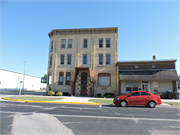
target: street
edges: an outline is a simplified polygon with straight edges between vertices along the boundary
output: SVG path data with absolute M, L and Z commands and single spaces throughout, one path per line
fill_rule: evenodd
M 15 135 L 21 134 L 25 135 L 42 133 L 40 134 L 53 134 L 82 135 L 103 135 L 101 134 L 110 135 L 125 134 L 162 135 L 175 135 L 180 134 L 180 109 L 176 107 L 162 107 L 158 106 L 155 108 L 149 108 L 142 106 L 129 106 L 124 108 L 111 105 L 99 105 L 101 106 L 93 105 L 84 105 L 62 104 L 34 103 L 13 102 L 0 100 L 0 107 L 1 135 L 5 134 L 17 134 Z

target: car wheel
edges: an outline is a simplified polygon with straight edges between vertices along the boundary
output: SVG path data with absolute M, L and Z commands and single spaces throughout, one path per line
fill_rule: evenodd
M 154 101 L 150 101 L 149 103 L 149 107 L 152 108 L 153 108 L 157 105 L 156 104 Z
M 123 101 L 120 102 L 120 106 L 122 107 L 126 107 L 127 106 L 127 102 L 123 100 Z

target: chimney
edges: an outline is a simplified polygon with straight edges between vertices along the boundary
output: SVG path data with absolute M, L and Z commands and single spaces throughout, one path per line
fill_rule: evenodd
M 153 56 L 153 60 L 156 60 L 156 56 L 154 54 Z

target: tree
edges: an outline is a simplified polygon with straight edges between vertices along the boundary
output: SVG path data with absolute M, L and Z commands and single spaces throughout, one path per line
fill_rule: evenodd
M 41 77 L 41 83 L 47 83 L 47 74 L 45 74 L 44 77 Z

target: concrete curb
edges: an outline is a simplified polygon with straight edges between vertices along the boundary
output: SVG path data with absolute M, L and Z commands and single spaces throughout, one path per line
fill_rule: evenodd
M 11 101 L 15 101 L 26 102 L 41 103 L 56 103 L 69 104 L 81 104 L 94 105 L 100 105 L 100 103 L 96 103 L 82 102 L 67 102 L 53 101 L 36 101 L 26 100 L 12 99 L 7 98 L 3 97 L 2 98 L 2 99 Z

